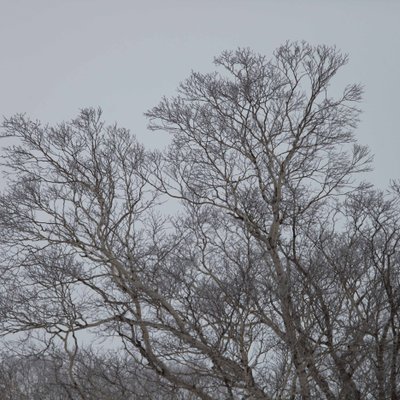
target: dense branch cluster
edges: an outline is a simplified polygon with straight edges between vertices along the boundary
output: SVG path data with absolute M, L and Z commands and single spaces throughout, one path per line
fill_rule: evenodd
M 395 183 L 385 194 L 358 179 L 357 174 L 369 170 L 371 158 L 366 147 L 357 144 L 354 137 L 362 91 L 360 85 L 349 85 L 336 97 L 329 96 L 330 81 L 347 61 L 335 48 L 288 42 L 276 50 L 272 61 L 245 48 L 223 53 L 214 62 L 221 72 L 208 74 L 194 73 L 178 87 L 178 95 L 147 111 L 150 129 L 170 132 L 172 142 L 165 151 L 146 151 L 126 129 L 103 124 L 100 110 L 84 109 L 75 120 L 52 127 L 19 115 L 4 120 L 2 137 L 15 142 L 4 150 L 3 167 L 8 182 L 0 197 L 0 332 L 4 337 L 22 341 L 17 355 L 3 350 L 0 382 L 7 399 L 227 399 L 260 399 L 394 400 L 400 398 L 400 189 Z M 180 212 L 168 217 L 162 204 L 169 199 L 180 199 Z M 48 370 L 44 379 L 39 370 Z

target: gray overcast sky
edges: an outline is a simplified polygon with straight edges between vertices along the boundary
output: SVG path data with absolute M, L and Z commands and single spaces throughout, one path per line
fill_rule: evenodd
M 74 117 L 80 108 L 88 106 L 102 106 L 106 120 L 128 128 L 147 144 L 165 142 L 161 133 L 146 133 L 146 121 L 142 113 L 157 104 L 162 95 L 172 95 L 178 83 L 186 77 L 192 69 L 205 72 L 213 69 L 212 58 L 223 50 L 246 46 L 267 55 L 286 40 L 306 40 L 313 44 L 333 44 L 350 55 L 350 63 L 342 71 L 336 81 L 338 87 L 347 83 L 362 82 L 365 86 L 362 121 L 357 132 L 360 142 L 369 145 L 375 155 L 375 171 L 369 178 L 383 188 L 391 178 L 400 178 L 400 137 L 398 127 L 400 79 L 400 1 L 390 0 L 372 1 L 328 1 L 208 0 L 197 1 L 193 0 L 124 1 L 120 0 L 0 0 L 0 115 L 9 116 L 18 112 L 24 112 L 43 121 L 53 123 Z

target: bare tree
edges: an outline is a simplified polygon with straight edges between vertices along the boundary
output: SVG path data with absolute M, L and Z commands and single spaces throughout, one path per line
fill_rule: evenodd
M 151 128 L 172 132 L 172 142 L 166 152 L 146 152 L 126 130 L 103 125 L 100 110 L 84 109 L 76 120 L 50 128 L 20 115 L 3 121 L 3 137 L 18 137 L 20 144 L 7 148 L 4 159 L 9 184 L 0 198 L 0 213 L 2 265 L 1 328 L 3 333 L 43 332 L 46 345 L 63 344 L 67 379 L 77 398 L 89 399 L 88 393 L 106 379 L 118 379 L 119 393 L 128 398 L 129 365 L 136 365 L 164 398 L 231 399 L 399 399 L 400 302 L 398 238 L 400 213 L 396 186 L 386 195 L 358 182 L 355 175 L 369 169 L 370 157 L 366 148 L 357 144 L 354 137 L 362 91 L 360 85 L 349 85 L 335 99 L 327 94 L 331 80 L 348 59 L 334 48 L 289 42 L 276 50 L 272 61 L 247 49 L 224 53 L 214 61 L 223 72 L 207 74 L 194 73 L 180 85 L 178 97 L 164 100 L 147 113 Z M 84 330 L 112 341 L 126 362 L 119 370 L 93 368 L 97 356 L 81 353 L 79 337 Z M 181 199 L 182 211 L 177 217 L 165 218 L 157 206 L 168 197 Z
M 33 349 L 31 355 L 17 355 L 5 352 L 2 353 L 1 362 L 0 385 L 2 392 L 2 399 L 9 400 L 72 400 L 84 398 L 88 400 L 135 400 L 139 399 L 154 400 L 162 400 L 189 399 L 176 389 L 172 390 L 160 384 L 160 378 L 151 372 L 142 368 L 127 354 L 120 355 L 110 351 L 95 352 L 90 349 L 81 350 L 77 356 L 74 366 L 74 380 L 70 376 L 70 363 L 68 357 L 62 349 L 51 348 L 47 350 L 45 354 L 36 354 Z
M 258 317 L 284 341 L 289 350 L 302 398 L 310 398 L 312 394 L 310 379 L 315 380 L 328 398 L 336 396 L 313 360 L 314 348 L 309 342 L 307 332 L 315 321 L 308 321 L 309 315 L 303 307 L 305 295 L 298 280 L 304 284 L 307 291 L 310 284 L 306 264 L 310 249 L 308 233 L 336 204 L 336 198 L 350 189 L 353 175 L 366 169 L 369 161 L 367 149 L 354 143 L 353 130 L 356 124 L 359 111 L 356 105 L 361 95 L 361 88 L 357 85 L 346 86 L 342 95 L 335 99 L 328 97 L 327 89 L 331 79 L 348 60 L 334 49 L 322 46 L 315 48 L 305 44 L 287 44 L 277 50 L 273 61 L 267 62 L 264 57 L 245 50 L 224 53 L 214 61 L 228 74 L 194 74 L 180 86 L 178 98 L 170 100 L 165 99 L 149 113 L 151 129 L 162 129 L 173 133 L 173 143 L 168 153 L 158 163 L 158 175 L 153 184 L 160 190 L 180 198 L 198 208 L 220 210 L 224 215 L 232 217 L 250 236 L 263 255 L 265 268 L 262 275 L 269 275 L 261 293 L 255 296 L 255 311 Z M 357 398 L 353 384 L 342 372 L 340 386 L 349 386 L 352 398 Z M 270 290 L 271 305 L 260 302 Z M 253 288 L 249 293 L 257 293 Z

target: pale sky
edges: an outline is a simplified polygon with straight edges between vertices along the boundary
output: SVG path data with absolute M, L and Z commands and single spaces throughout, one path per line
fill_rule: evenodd
M 335 45 L 350 56 L 350 61 L 336 79 L 333 89 L 355 82 L 365 85 L 362 120 L 356 134 L 362 144 L 368 144 L 375 155 L 375 172 L 370 175 L 370 180 L 384 189 L 390 179 L 400 178 L 400 135 L 398 127 L 400 80 L 400 1 L 382 0 L 313 1 L 265 0 L 156 0 L 152 1 L 138 0 L 0 0 L 0 117 L 22 112 L 46 122 L 54 123 L 74 118 L 82 107 L 102 106 L 106 121 L 128 128 L 145 144 L 154 145 L 165 142 L 165 134 L 146 131 L 147 123 L 143 113 L 157 103 L 163 95 L 173 95 L 178 84 L 193 70 L 205 72 L 214 70 L 212 58 L 224 50 L 247 46 L 270 57 L 275 48 L 287 40 L 305 40 L 313 44 Z

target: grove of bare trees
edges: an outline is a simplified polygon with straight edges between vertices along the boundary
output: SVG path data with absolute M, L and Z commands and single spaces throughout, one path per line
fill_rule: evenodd
M 0 333 L 2 337 L 0 388 L 6 399 L 103 400 L 113 399 L 292 400 L 400 400 L 400 186 L 395 182 L 384 192 L 363 181 L 372 164 L 368 148 L 357 143 L 354 134 L 360 113 L 361 85 L 349 85 L 331 95 L 333 77 L 348 61 L 336 48 L 294 42 L 279 46 L 270 60 L 245 48 L 223 53 L 215 59 L 217 73 L 193 73 L 179 86 L 176 98 L 166 98 L 146 113 L 150 129 L 170 133 L 170 145 L 164 150 L 146 150 L 128 130 L 104 123 L 100 109 L 83 109 L 75 120 L 50 126 L 20 114 L 3 120 L 1 131 L 3 145 L 2 168 L 6 182 L 0 197 Z M 168 214 L 168 203 L 179 209 Z

